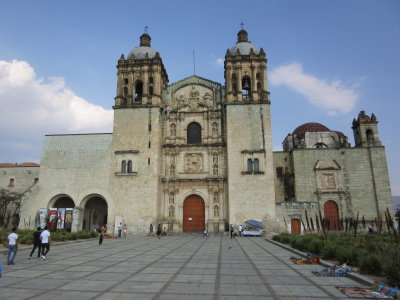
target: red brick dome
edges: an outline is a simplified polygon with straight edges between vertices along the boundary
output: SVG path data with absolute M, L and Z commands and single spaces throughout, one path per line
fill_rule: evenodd
M 315 123 L 311 122 L 310 123 L 306 123 L 298 127 L 293 131 L 293 135 L 297 135 L 298 137 L 302 137 L 304 136 L 306 132 L 327 132 L 331 131 L 330 129 L 323 125 L 319 123 Z

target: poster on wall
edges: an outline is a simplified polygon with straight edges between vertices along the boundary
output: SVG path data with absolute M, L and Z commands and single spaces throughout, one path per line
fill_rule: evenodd
M 41 208 L 39 211 L 39 226 L 43 229 L 47 224 L 48 213 L 48 209 L 46 208 Z
M 49 225 L 48 225 L 50 230 L 54 231 L 56 229 L 57 225 L 57 220 L 58 222 L 57 216 L 58 218 L 58 213 L 57 208 L 50 208 L 49 211 Z
M 66 230 L 71 231 L 72 226 L 73 212 L 73 208 L 66 208 L 65 215 L 64 227 Z
M 64 225 L 65 215 L 66 209 L 64 208 L 58 208 L 57 225 L 57 229 L 64 229 Z

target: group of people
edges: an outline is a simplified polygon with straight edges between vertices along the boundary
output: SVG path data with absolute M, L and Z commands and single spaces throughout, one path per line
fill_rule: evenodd
M 48 230 L 48 226 L 45 226 L 43 232 L 41 227 L 37 227 L 37 230 L 33 234 L 33 240 L 34 244 L 32 249 L 30 253 L 29 259 L 32 259 L 32 255 L 33 255 L 36 249 L 38 249 L 38 258 L 44 261 L 46 259 L 45 255 L 46 256 L 50 249 L 50 233 Z M 16 232 L 16 227 L 13 227 L 11 233 L 7 236 L 8 242 L 8 246 L 7 265 L 15 265 L 14 261 L 17 254 L 18 248 L 18 240 L 19 238 Z M 0 261 L 0 278 L 3 272 L 2 267 L 1 258 Z
M 161 224 L 158 224 L 156 233 L 158 238 L 160 239 L 163 236 L 167 236 L 167 231 L 165 226 L 162 230 L 162 228 Z M 153 235 L 154 231 L 154 229 L 153 224 L 150 224 L 149 230 L 149 234 L 150 236 Z
M 232 223 L 229 227 L 229 224 L 226 224 L 225 229 L 226 236 L 230 234 L 230 238 L 233 239 L 235 238 L 236 234 L 235 229 Z M 239 236 L 243 236 L 243 232 L 244 228 L 242 225 L 239 225 L 237 229 L 237 235 Z

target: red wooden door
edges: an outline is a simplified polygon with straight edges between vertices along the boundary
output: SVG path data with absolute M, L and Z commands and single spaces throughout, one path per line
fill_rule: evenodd
M 299 234 L 301 233 L 300 226 L 300 220 L 298 219 L 292 219 L 291 222 L 291 233 L 294 234 Z
M 183 231 L 188 232 L 203 231 L 205 227 L 205 204 L 202 198 L 196 195 L 191 195 L 185 199 L 183 206 Z
M 338 208 L 337 204 L 333 201 L 329 200 L 324 205 L 324 213 L 325 219 L 327 222 L 327 226 L 329 229 L 330 230 L 338 230 L 339 228 L 339 217 Z

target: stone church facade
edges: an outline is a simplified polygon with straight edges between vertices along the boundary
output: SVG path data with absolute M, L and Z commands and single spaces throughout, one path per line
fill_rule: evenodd
M 105 134 L 47 135 L 44 141 L 39 172 L 34 174 L 39 179 L 24 192 L 20 215 L 20 228 L 37 226 L 39 208 L 73 208 L 72 230 L 90 230 L 97 224 L 107 223 L 111 233 L 120 222 L 127 225 L 131 232 L 147 232 L 150 224 L 160 224 L 174 232 L 202 231 L 205 227 L 211 232 L 223 232 L 227 224 L 239 225 L 250 219 L 263 221 L 267 231 L 294 230 L 306 212 L 313 216 L 320 212 L 334 223 L 339 218 L 354 217 L 358 212 L 371 220 L 383 214 L 387 207 L 392 210 L 390 186 L 384 147 L 380 144 L 376 116 L 362 113 L 352 122 L 356 147 L 351 147 L 344 133 L 331 130 L 319 123 L 306 123 L 294 130 L 283 142 L 283 151 L 272 152 L 270 97 L 267 85 L 267 61 L 265 52 L 249 42 L 247 32 L 241 29 L 236 43 L 226 52 L 224 65 L 225 85 L 197 76 L 192 76 L 171 84 L 159 53 L 151 47 L 151 37 L 145 32 L 140 38 L 140 45 L 118 60 L 117 90 L 115 99 L 113 133 Z M 15 167 L 0 165 L 0 182 L 6 183 Z

